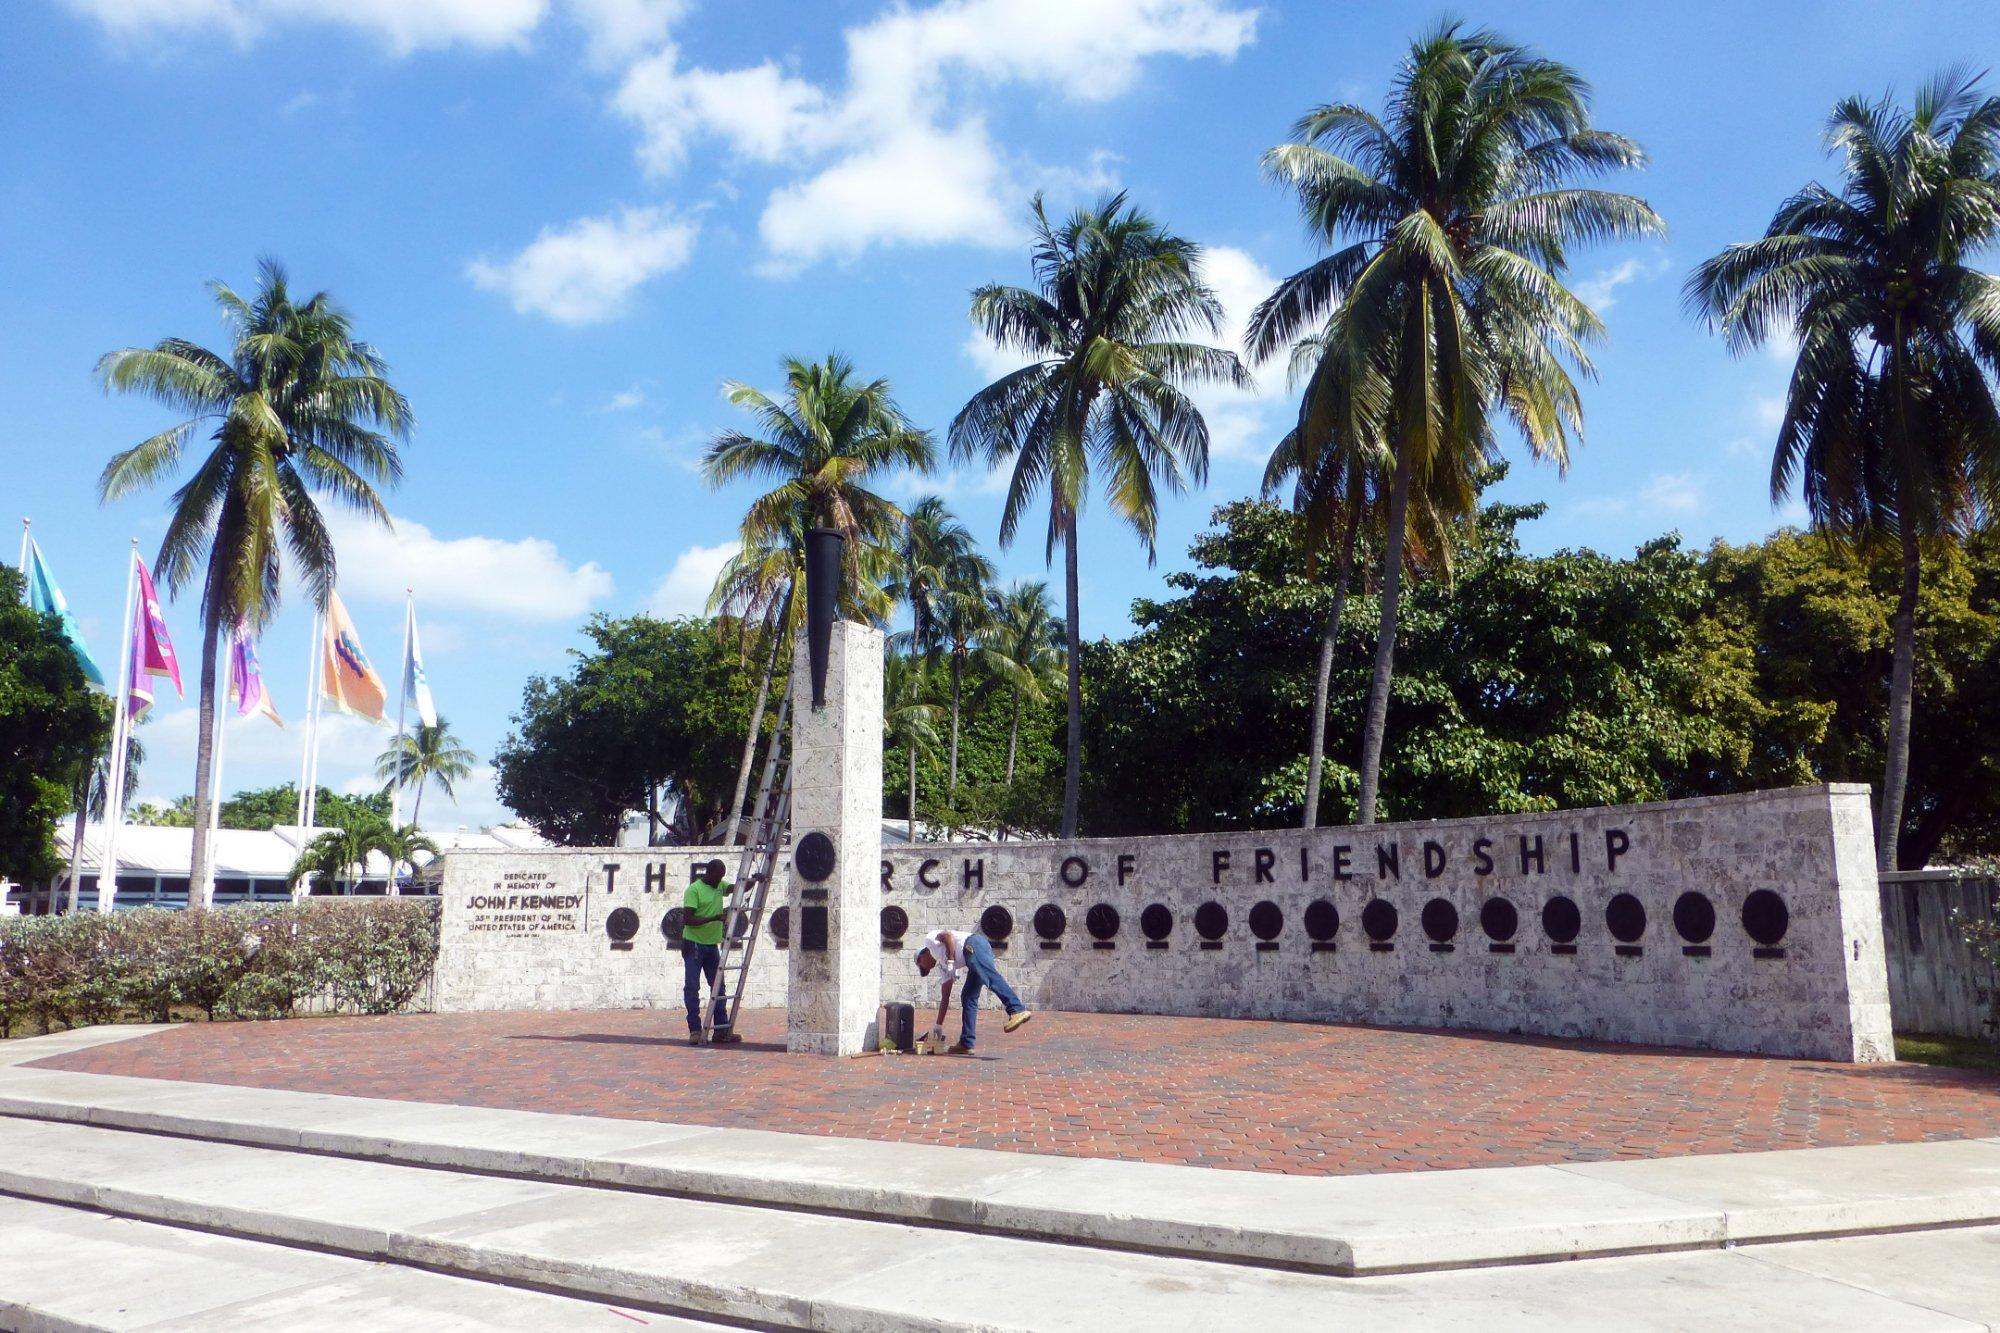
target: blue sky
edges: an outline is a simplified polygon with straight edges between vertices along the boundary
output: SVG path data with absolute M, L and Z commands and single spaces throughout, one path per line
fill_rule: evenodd
M 98 506 L 93 482 L 107 456 L 170 423 L 164 408 L 102 396 L 89 372 L 103 351 L 175 334 L 213 343 L 221 334 L 203 283 L 251 284 L 258 255 L 280 256 L 300 287 L 330 289 L 388 358 L 418 417 L 391 535 L 342 526 L 342 592 L 375 659 L 393 670 L 403 587 L 415 586 L 439 708 L 483 755 L 501 739 L 527 673 L 558 670 L 588 613 L 696 610 L 750 491 L 706 492 L 693 469 L 704 439 L 734 421 L 717 388 L 726 377 L 772 384 L 780 355 L 839 351 L 892 382 L 917 421 L 939 430 L 996 363 L 965 322 L 971 286 L 1026 277 L 1022 217 L 1035 188 L 1063 207 L 1115 186 L 1210 251 L 1210 278 L 1238 318 L 1273 280 L 1311 258 L 1286 199 L 1260 179 L 1257 161 L 1305 108 L 1332 99 L 1379 102 L 1402 47 L 1436 14 L 1401 4 L 1179 0 L 975 0 L 734 4 L 695 0 L 15 0 L 0 11 L 0 472 L 0 512 L 27 515 L 101 658 L 114 656 L 124 545 L 135 535 L 150 558 L 163 526 L 164 495 Z M 1769 445 L 1786 367 L 1779 354 L 1735 359 L 1680 312 L 1679 282 L 1699 258 L 1759 230 L 1783 194 L 1828 169 L 1818 131 L 1837 96 L 1907 89 L 1943 64 L 2000 57 L 2000 26 L 1989 0 L 1911 5 L 1697 1 L 1672 5 L 1495 3 L 1455 10 L 1575 65 L 1596 85 L 1599 122 L 1645 143 L 1654 165 L 1624 182 L 1668 218 L 1666 240 L 1581 254 L 1572 278 L 1611 326 L 1571 474 L 1518 464 L 1504 491 L 1551 505 L 1530 545 L 1621 550 L 1669 528 L 1694 541 L 1755 538 L 1790 516 L 1767 498 Z M 1156 564 L 1104 515 L 1087 515 L 1082 541 L 1086 633 L 1121 632 L 1132 598 L 1156 594 L 1215 504 L 1250 492 L 1287 412 L 1282 368 L 1268 366 L 1257 393 L 1207 396 L 1217 451 L 1207 489 L 1169 503 Z M 146 730 L 154 754 L 141 795 L 167 798 L 192 786 L 192 706 L 166 703 Z M 296 777 L 299 738 L 254 721 L 231 730 L 228 789 Z M 262 652 L 287 718 L 302 714 L 308 616 L 295 601 L 269 630 Z M 941 490 L 988 543 L 998 530 L 992 479 L 960 470 L 891 487 L 901 499 Z M 345 721 L 330 732 L 321 779 L 359 789 L 382 735 Z M 484 773 L 435 822 L 487 823 L 499 815 Z M 1041 543 L 1034 534 L 999 559 L 1005 576 L 1042 577 Z M 190 665 L 197 651 L 191 596 L 167 613 Z

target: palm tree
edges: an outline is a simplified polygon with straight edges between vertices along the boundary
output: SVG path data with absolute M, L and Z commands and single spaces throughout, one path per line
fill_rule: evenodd
M 793 594 L 804 575 L 804 523 L 798 523 L 789 530 L 746 539 L 744 547 L 726 561 L 711 592 L 707 608 L 721 629 L 724 618 L 733 620 L 746 652 L 750 652 L 751 626 L 756 625 L 764 639 L 765 662 L 747 731 L 723 842 L 732 845 L 738 829 L 775 672 L 782 649 L 793 642 L 804 623 L 805 604 Z M 840 600 L 841 614 L 859 621 L 882 623 L 890 616 L 893 550 L 878 544 L 867 544 L 858 554 L 859 577 L 844 581 Z
M 939 740 L 936 727 L 942 710 L 924 699 L 925 664 L 919 656 L 892 652 L 886 657 L 884 685 L 884 730 L 887 743 L 903 747 L 907 760 L 907 840 L 917 842 L 918 760 L 935 754 Z
M 976 393 L 950 426 L 953 457 L 1013 466 L 999 530 L 1003 546 L 1011 543 L 1027 504 L 1045 487 L 1050 510 L 1044 557 L 1064 549 L 1068 709 L 1063 838 L 1076 833 L 1080 781 L 1081 707 L 1077 519 L 1096 466 L 1113 510 L 1134 528 L 1153 559 L 1159 485 L 1176 493 L 1206 478 L 1209 430 L 1183 388 L 1208 381 L 1247 386 L 1249 378 L 1234 353 L 1183 339 L 1194 332 L 1219 333 L 1222 307 L 1199 275 L 1200 247 L 1167 231 L 1117 194 L 1057 226 L 1048 220 L 1040 196 L 1033 201 L 1035 289 L 991 284 L 973 292 L 970 317 L 995 343 L 1034 359 Z
M 417 875 L 416 854 L 427 854 L 434 858 L 440 853 L 437 844 L 412 822 L 396 828 L 384 824 L 371 831 L 369 838 L 373 850 L 380 851 L 389 861 L 388 891 L 391 896 L 399 895 L 401 891 L 396 868 L 405 865 L 409 866 L 413 883 Z
M 1878 868 L 1896 869 L 1906 783 L 1922 541 L 1961 531 L 1990 509 L 2000 488 L 2000 421 L 1992 376 L 2000 373 L 2000 278 L 1968 266 L 1970 258 L 2000 237 L 2000 97 L 1983 96 L 1974 78 L 1950 72 L 1921 87 L 1911 110 L 1850 97 L 1835 106 L 1827 135 L 1845 177 L 1838 192 L 1814 182 L 1783 202 L 1759 240 L 1731 246 L 1702 264 L 1686 284 L 1689 304 L 1738 351 L 1793 333 L 1799 342 L 1771 472 L 1774 503 L 1799 484 L 1813 525 L 1836 541 L 1857 546 L 1892 540 L 1900 547 L 1902 576 L 1894 622 L 1887 741 L 1877 829 Z
M 963 670 L 985 625 L 987 586 L 995 574 L 991 561 L 978 551 L 972 533 L 954 517 L 940 496 L 923 498 L 909 513 L 899 547 L 900 570 L 887 590 L 892 597 L 909 602 L 912 610 L 912 628 L 906 638 L 911 648 L 933 663 L 942 655 L 949 657 L 951 678 L 950 789 L 957 789 Z
M 455 783 L 470 776 L 478 762 L 478 755 L 450 733 L 448 720 L 441 716 L 434 727 L 419 723 L 413 732 L 393 739 L 377 760 L 376 775 L 391 786 L 415 786 L 416 794 L 411 813 L 411 828 L 415 827 L 420 817 L 422 799 L 427 782 L 435 778 L 447 797 L 455 797 Z
M 864 548 L 892 545 L 902 511 L 864 486 L 871 476 L 897 468 L 928 472 L 936 462 L 932 437 L 913 426 L 895 402 L 887 380 L 858 383 L 851 363 L 835 353 L 817 364 L 787 359 L 784 402 L 746 384 L 731 381 L 724 386 L 727 400 L 751 413 L 764 435 L 725 430 L 712 440 L 703 459 L 703 476 L 713 488 L 751 477 L 775 481 L 775 487 L 752 502 L 742 525 L 746 547 L 788 537 L 811 526 L 832 528 L 846 537 L 850 579 L 860 581 Z
M 380 851 L 389 829 L 386 821 L 357 821 L 322 832 L 301 848 L 287 881 L 295 897 L 309 891 L 312 880 L 324 883 L 330 892 L 339 892 L 342 886 L 365 876 L 367 857 L 371 851 Z
M 834 353 L 816 364 L 787 358 L 784 401 L 739 381 L 724 383 L 726 398 L 755 417 L 762 437 L 737 430 L 718 433 L 705 452 L 702 475 L 712 488 L 755 477 L 778 483 L 751 503 L 742 526 L 743 549 L 721 573 L 711 599 L 711 610 L 732 609 L 746 621 L 751 606 L 781 637 L 771 644 L 730 808 L 730 838 L 740 816 L 780 644 L 789 643 L 804 610 L 792 593 L 803 570 L 804 533 L 811 526 L 830 527 L 845 536 L 846 575 L 841 600 L 844 614 L 875 619 L 902 511 L 864 485 L 871 477 L 900 467 L 928 473 L 936 459 L 931 437 L 908 422 L 884 378 L 860 384 L 848 359 Z
M 375 489 L 400 478 L 396 439 L 406 436 L 412 420 L 408 404 L 386 377 L 386 366 L 371 346 L 354 338 L 349 317 L 323 292 L 295 302 L 279 264 L 264 260 L 255 297 L 248 300 L 220 282 L 210 286 L 233 340 L 226 356 L 179 338 L 105 354 L 96 370 L 107 391 L 143 393 L 184 414 L 186 420 L 112 457 L 99 479 L 100 498 L 106 503 L 173 476 L 197 430 L 212 424 L 209 449 L 172 497 L 172 510 L 155 566 L 171 595 L 201 581 L 202 646 L 190 884 L 200 894 L 213 884 L 209 845 L 217 648 L 221 633 L 241 620 L 260 630 L 279 607 L 281 547 L 317 603 L 323 607 L 335 583 L 335 551 L 313 493 L 320 492 L 387 524 L 389 519 Z
M 972 532 L 957 520 L 940 496 L 924 497 L 909 511 L 898 547 L 899 573 L 887 590 L 894 599 L 907 602 L 912 610 L 911 640 L 921 652 L 933 653 L 938 645 L 932 624 L 936 598 L 952 589 L 983 585 L 994 577 L 991 561 L 978 552 Z
M 1064 668 L 1063 629 L 1055 622 L 1045 582 L 1017 583 L 1006 590 L 989 590 L 988 625 L 978 645 L 977 659 L 989 682 L 1010 689 L 1012 706 L 1005 781 L 1011 786 L 1015 776 L 1021 711 L 1024 700 L 1040 702 Z
M 1581 241 L 1645 235 L 1662 229 L 1653 209 L 1633 196 L 1574 186 L 1579 177 L 1643 163 L 1638 144 L 1591 126 L 1588 87 L 1573 70 L 1492 35 L 1450 22 L 1415 43 L 1401 66 L 1383 118 L 1344 102 L 1320 107 L 1297 122 L 1296 141 L 1267 153 L 1267 170 L 1297 193 L 1308 229 L 1334 252 L 1289 278 L 1252 314 L 1246 342 L 1252 356 L 1265 357 L 1301 334 L 1316 334 L 1320 374 L 1375 424 L 1392 458 L 1375 670 L 1363 730 L 1358 819 L 1375 821 L 1411 491 L 1474 501 L 1469 481 L 1497 452 L 1490 415 L 1505 412 L 1535 455 L 1565 468 L 1572 437 L 1581 437 L 1581 403 L 1572 375 L 1593 372 L 1586 345 L 1604 336 L 1602 322 L 1561 281 L 1571 247 Z

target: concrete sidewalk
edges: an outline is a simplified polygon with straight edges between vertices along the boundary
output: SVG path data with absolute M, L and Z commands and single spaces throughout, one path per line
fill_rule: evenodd
M 1826 1326 L 1968 1329 L 2000 1323 L 2000 1224 L 2000 1187 L 2000 1141 L 1971 1141 L 1586 1165 L 1305 1178 L 409 1103 L 21 1068 L 49 1048 L 121 1039 L 130 1029 L 5 1044 L 0 1060 L 0 1127 L 14 1150 L 0 1158 L 0 1192 L 168 1231 L 200 1227 L 281 1252 L 238 1256 L 255 1273 L 283 1273 L 296 1247 L 345 1263 L 373 1260 L 465 1289 L 470 1308 L 496 1301 L 493 1327 L 515 1327 L 509 1293 L 631 1311 L 648 1320 L 725 1318 L 777 1326 L 850 1329 L 1316 1327 L 1341 1319 L 1371 1328 Z M 18 1300 L 50 1275 L 23 1271 L 0 1258 L 0 1300 Z M 306 1296 L 295 1328 L 323 1327 Z
M 21 1068 L 0 1069 L 0 1115 L 72 1122 L 215 1141 L 787 1208 L 1354 1275 L 1724 1246 L 1732 1243 L 2000 1222 L 2000 1139 L 1583 1164 L 1333 1177 L 1301 1177 L 452 1106 Z M 43 1040 L 83 1043 L 93 1038 L 77 1032 Z

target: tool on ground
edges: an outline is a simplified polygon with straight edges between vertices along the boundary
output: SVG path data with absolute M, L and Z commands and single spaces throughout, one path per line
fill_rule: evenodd
M 791 792 L 791 761 L 788 724 L 794 690 L 789 675 L 777 714 L 774 734 L 764 763 L 754 810 L 726 908 L 715 987 L 717 995 L 727 1001 L 723 1030 L 734 1033 L 748 973 L 765 918 L 769 896 L 788 827 Z M 713 1003 L 703 1006 L 702 1044 L 712 1044 L 717 1028 Z

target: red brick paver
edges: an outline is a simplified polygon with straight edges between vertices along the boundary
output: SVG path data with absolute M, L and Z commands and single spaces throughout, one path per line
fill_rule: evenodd
M 746 1014 L 744 1045 L 710 1051 L 687 1048 L 675 1014 L 626 1011 L 410 1016 L 195 1025 L 41 1061 L 42 1067 L 377 1097 L 1303 1174 L 1327 1174 L 1546 1163 L 2000 1135 L 2000 1078 L 1915 1065 L 1863 1066 L 1453 1032 L 1048 1012 L 1014 1035 L 981 1042 L 991 1059 L 896 1057 L 831 1060 L 785 1054 L 781 1013 Z

